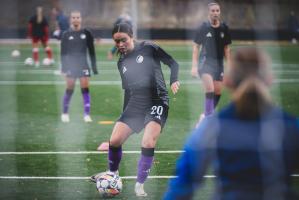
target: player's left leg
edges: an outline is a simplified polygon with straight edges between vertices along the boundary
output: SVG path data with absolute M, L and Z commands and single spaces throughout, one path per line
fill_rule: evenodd
M 215 93 L 214 98 L 214 107 L 215 109 L 218 104 L 220 100 L 222 89 L 222 81 L 214 81 L 214 89 Z
M 47 38 L 43 38 L 42 41 L 43 46 L 45 51 L 47 55 L 47 57 L 50 61 L 51 66 L 53 63 L 54 65 L 55 60 L 54 62 L 53 55 L 53 53 L 51 48 L 48 44 L 48 40 Z
M 143 186 L 149 174 L 154 158 L 154 152 L 155 146 L 161 131 L 161 125 L 155 121 L 151 121 L 145 126 L 144 135 L 142 139 L 141 157 L 138 163 L 137 181 L 135 187 L 135 192 L 137 196 L 147 196 L 147 194 L 144 190 Z
M 80 80 L 81 91 L 83 99 L 84 111 L 84 121 L 88 123 L 91 122 L 92 122 L 92 120 L 90 116 L 90 101 L 89 84 L 89 77 L 81 77 Z

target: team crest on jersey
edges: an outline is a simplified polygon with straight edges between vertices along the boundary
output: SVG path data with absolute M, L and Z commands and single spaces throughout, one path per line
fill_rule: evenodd
M 138 63 L 142 63 L 144 59 L 145 58 L 141 55 L 138 55 L 136 58 L 136 62 Z
M 207 37 L 212 37 L 212 36 L 211 32 L 208 32 L 206 36 Z
M 220 34 L 221 39 L 222 38 L 224 38 L 224 33 L 222 31 Z
M 70 37 L 67 39 L 72 40 L 75 38 L 73 36 L 68 36 Z
M 86 35 L 82 33 L 80 36 L 81 39 L 85 39 L 86 37 Z

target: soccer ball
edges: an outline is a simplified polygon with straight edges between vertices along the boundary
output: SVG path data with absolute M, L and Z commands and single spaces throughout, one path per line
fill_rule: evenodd
M 11 54 L 11 57 L 15 58 L 20 56 L 20 51 L 18 50 L 13 50 Z
M 24 64 L 27 65 L 32 66 L 34 62 L 32 58 L 29 57 L 25 59 Z
M 51 65 L 51 60 L 48 58 L 44 58 L 42 63 L 44 66 L 48 66 Z
M 113 197 L 120 194 L 120 193 L 122 189 L 122 181 L 119 175 L 116 174 L 112 172 L 108 172 L 106 173 L 105 173 L 98 178 L 96 182 L 96 186 L 99 193 L 102 197 Z

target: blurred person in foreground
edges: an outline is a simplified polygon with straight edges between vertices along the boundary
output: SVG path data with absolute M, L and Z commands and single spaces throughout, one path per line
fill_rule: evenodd
M 49 60 L 49 65 L 54 64 L 53 53 L 52 55 L 52 50 L 48 44 L 49 34 L 49 27 L 47 19 L 44 16 L 43 12 L 43 8 L 39 5 L 36 9 L 36 13 L 30 18 L 28 25 L 28 36 L 31 38 L 32 42 L 32 54 L 35 66 L 35 67 L 39 67 L 40 66 L 39 57 L 39 43 L 40 41 L 45 51 Z
M 191 74 L 194 78 L 200 76 L 204 90 L 205 99 L 204 102 L 204 112 L 200 115 L 197 126 L 203 118 L 208 115 L 212 114 L 220 99 L 222 91 L 222 86 L 224 67 L 224 57 L 228 61 L 230 53 L 229 45 L 231 44 L 231 39 L 230 32 L 228 27 L 225 23 L 221 22 L 220 16 L 221 12 L 219 3 L 208 3 L 208 15 L 209 21 L 202 23 L 200 27 L 196 30 L 193 47 L 192 60 L 192 65 Z
M 161 66 L 161 62 L 170 67 L 170 88 L 175 95 L 179 89 L 178 73 L 179 67 L 177 62 L 159 46 L 151 42 L 147 41 L 136 42 L 134 39 L 132 26 L 126 23 L 121 23 L 115 25 L 112 31 L 112 36 L 120 55 L 117 65 L 121 78 L 124 91 L 124 102 L 123 111 L 113 128 L 109 143 L 108 155 L 109 173 L 118 173 L 119 167 L 122 157 L 122 147 L 126 140 L 135 133 L 139 133 L 144 129 L 141 145 L 141 153 L 137 169 L 137 178 L 135 186 L 135 192 L 136 196 L 148 196 L 144 189 L 144 184 L 150 172 L 154 159 L 155 146 L 168 117 L 169 103 L 169 97 Z M 96 182 L 96 180 L 102 173 L 91 177 L 92 181 Z
M 89 88 L 89 79 L 91 75 L 91 71 L 88 62 L 88 54 L 90 59 L 91 68 L 94 74 L 98 74 L 96 63 L 96 56 L 94 44 L 94 38 L 91 32 L 86 29 L 81 27 L 82 20 L 80 11 L 72 11 L 70 17 L 71 25 L 71 29 L 63 33 L 61 41 L 61 70 L 63 75 L 65 75 L 66 84 L 66 88 L 62 103 L 63 105 L 63 110 L 61 116 L 61 122 L 70 122 L 69 113 L 69 106 L 70 102 L 75 86 L 76 80 L 79 79 L 80 80 L 80 84 L 84 107 L 84 121 L 88 123 L 93 121 L 90 116 L 90 110 L 91 104 Z
M 275 199 L 284 200 L 294 200 L 299 198 L 292 189 L 292 175 L 299 169 L 299 124 L 297 119 L 276 106 L 272 103 L 269 90 L 272 80 L 272 74 L 269 64 L 270 59 L 267 54 L 256 48 L 237 49 L 232 58 L 232 64 L 227 71 L 224 80 L 224 84 L 231 92 L 232 102 L 218 112 L 206 117 L 186 142 L 183 153 L 177 162 L 176 171 L 177 178 L 170 180 L 168 189 L 165 195 L 164 200 L 191 199 L 197 188 L 201 186 L 208 168 L 210 164 L 216 176 L 216 189 L 213 199 L 232 200 L 271 200 Z
M 69 29 L 70 27 L 69 21 L 69 17 L 65 15 L 61 9 L 57 7 L 58 8 L 54 7 L 52 10 L 52 15 L 55 19 L 55 31 L 53 33 L 54 38 L 58 39 L 59 41 L 61 38 L 63 33 Z
M 133 27 L 133 24 L 131 16 L 126 12 L 125 12 L 119 16 L 116 20 L 113 25 L 114 27 L 117 24 L 122 23 L 126 23 L 131 26 Z M 107 52 L 107 58 L 108 60 L 112 60 L 114 55 L 117 53 L 117 49 L 115 45 Z

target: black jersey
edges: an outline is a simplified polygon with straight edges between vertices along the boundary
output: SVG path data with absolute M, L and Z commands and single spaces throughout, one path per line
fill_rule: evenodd
M 82 29 L 78 31 L 69 30 L 65 32 L 64 33 L 62 37 L 61 44 L 61 56 L 62 72 L 67 72 L 65 71 L 77 68 L 84 69 L 89 69 L 87 53 L 88 51 L 89 53 L 92 69 L 95 74 L 97 73 L 96 62 L 96 57 L 94 45 L 94 39 L 90 31 L 85 29 Z
M 48 32 L 47 34 L 48 29 L 47 31 L 48 26 L 48 22 L 45 17 L 43 17 L 41 22 L 39 24 L 37 21 L 37 16 L 35 15 L 30 18 L 29 23 L 31 24 L 31 28 L 30 32 L 31 36 L 36 37 L 40 37 L 47 36 Z
M 231 38 L 228 26 L 226 25 L 227 24 L 221 23 L 219 27 L 215 28 L 211 26 L 210 22 L 204 22 L 197 30 L 195 35 L 194 42 L 202 46 L 200 57 L 205 57 L 206 59 L 213 58 L 211 59 L 223 60 L 224 54 L 224 46 L 231 44 Z
M 164 100 L 168 102 L 168 94 L 166 86 L 161 67 L 161 62 L 169 66 L 171 71 L 170 84 L 178 80 L 178 66 L 177 62 L 160 47 L 150 42 L 142 42 L 140 43 L 135 43 L 135 47 L 133 51 L 125 55 L 121 55 L 118 62 L 118 68 L 122 81 L 122 85 L 123 89 L 133 91 L 138 91 L 139 95 L 141 91 L 141 93 L 150 92 L 150 97 L 153 99 L 157 98 Z M 149 94 L 143 94 L 147 96 Z

